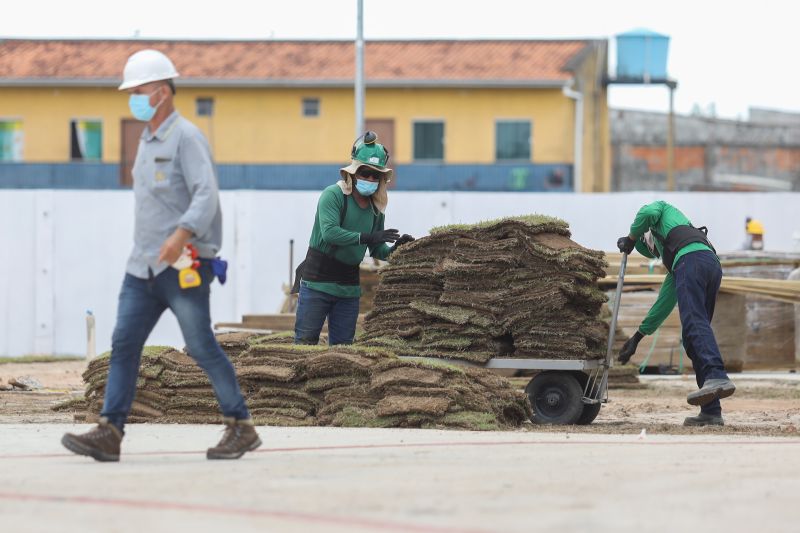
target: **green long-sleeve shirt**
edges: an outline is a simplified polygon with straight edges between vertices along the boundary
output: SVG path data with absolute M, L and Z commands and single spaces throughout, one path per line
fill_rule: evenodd
M 324 190 L 319 200 L 314 224 L 309 243 L 310 247 L 327 254 L 331 252 L 332 246 L 336 247 L 333 253 L 334 258 L 346 264 L 356 265 L 362 262 L 368 246 L 360 243 L 360 234 L 384 230 L 384 216 L 371 204 L 362 209 L 351 195 L 345 195 L 337 184 L 333 184 Z M 302 283 L 307 287 L 339 297 L 348 298 L 361 296 L 361 287 L 356 285 L 345 285 L 333 282 L 316 282 L 303 280 Z M 390 256 L 390 248 L 384 243 L 369 246 L 370 255 L 375 258 L 385 260 Z M 340 224 L 344 202 L 348 202 L 346 215 L 343 223 Z
M 657 201 L 640 208 L 630 228 L 630 236 L 636 238 L 636 249 L 643 255 L 649 258 L 654 258 L 640 237 L 650 230 L 654 230 L 665 238 L 674 227 L 681 225 L 689 225 L 690 221 L 680 210 L 664 201 Z M 673 273 L 668 272 L 660 289 L 658 297 L 639 327 L 639 331 L 646 336 L 655 332 L 669 315 L 677 303 L 677 297 Z M 685 255 L 695 251 L 704 250 L 713 251 L 703 243 L 691 243 L 680 249 L 676 254 L 673 265 L 677 265 L 679 259 Z M 654 239 L 654 243 L 661 257 L 663 257 L 663 247 L 658 239 Z

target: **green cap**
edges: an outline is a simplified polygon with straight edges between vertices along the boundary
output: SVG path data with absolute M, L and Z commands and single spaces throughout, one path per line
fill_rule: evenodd
M 385 169 L 389 158 L 389 153 L 382 144 L 377 143 L 378 138 L 376 133 L 368 130 L 363 136 L 358 138 L 352 147 L 351 158 L 361 163 L 381 169 Z

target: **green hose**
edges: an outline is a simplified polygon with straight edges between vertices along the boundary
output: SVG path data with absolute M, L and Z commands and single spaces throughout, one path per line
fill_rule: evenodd
M 652 343 L 648 353 L 645 358 L 639 366 L 639 373 L 642 374 L 645 370 L 650 359 L 654 351 L 660 332 L 660 326 L 654 334 Z

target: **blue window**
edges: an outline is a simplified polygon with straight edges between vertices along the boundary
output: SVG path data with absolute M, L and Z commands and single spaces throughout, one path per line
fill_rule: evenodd
M 413 132 L 414 160 L 444 160 L 444 122 L 440 121 L 419 121 L 413 123 Z
M 501 161 L 506 160 L 527 161 L 531 161 L 531 147 L 532 143 L 531 132 L 531 122 L 523 120 L 503 120 L 496 122 L 496 160 Z

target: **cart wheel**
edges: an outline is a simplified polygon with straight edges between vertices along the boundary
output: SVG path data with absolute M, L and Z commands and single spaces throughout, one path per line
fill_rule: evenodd
M 533 378 L 525 388 L 533 410 L 532 422 L 538 424 L 549 424 L 564 425 L 575 424 L 583 413 L 583 405 L 582 401 L 583 391 L 575 377 L 570 374 L 562 372 L 542 372 Z
M 584 404 L 582 413 L 575 424 L 582 425 L 587 425 L 594 421 L 598 415 L 600 411 L 602 403 L 598 403 L 594 404 Z

